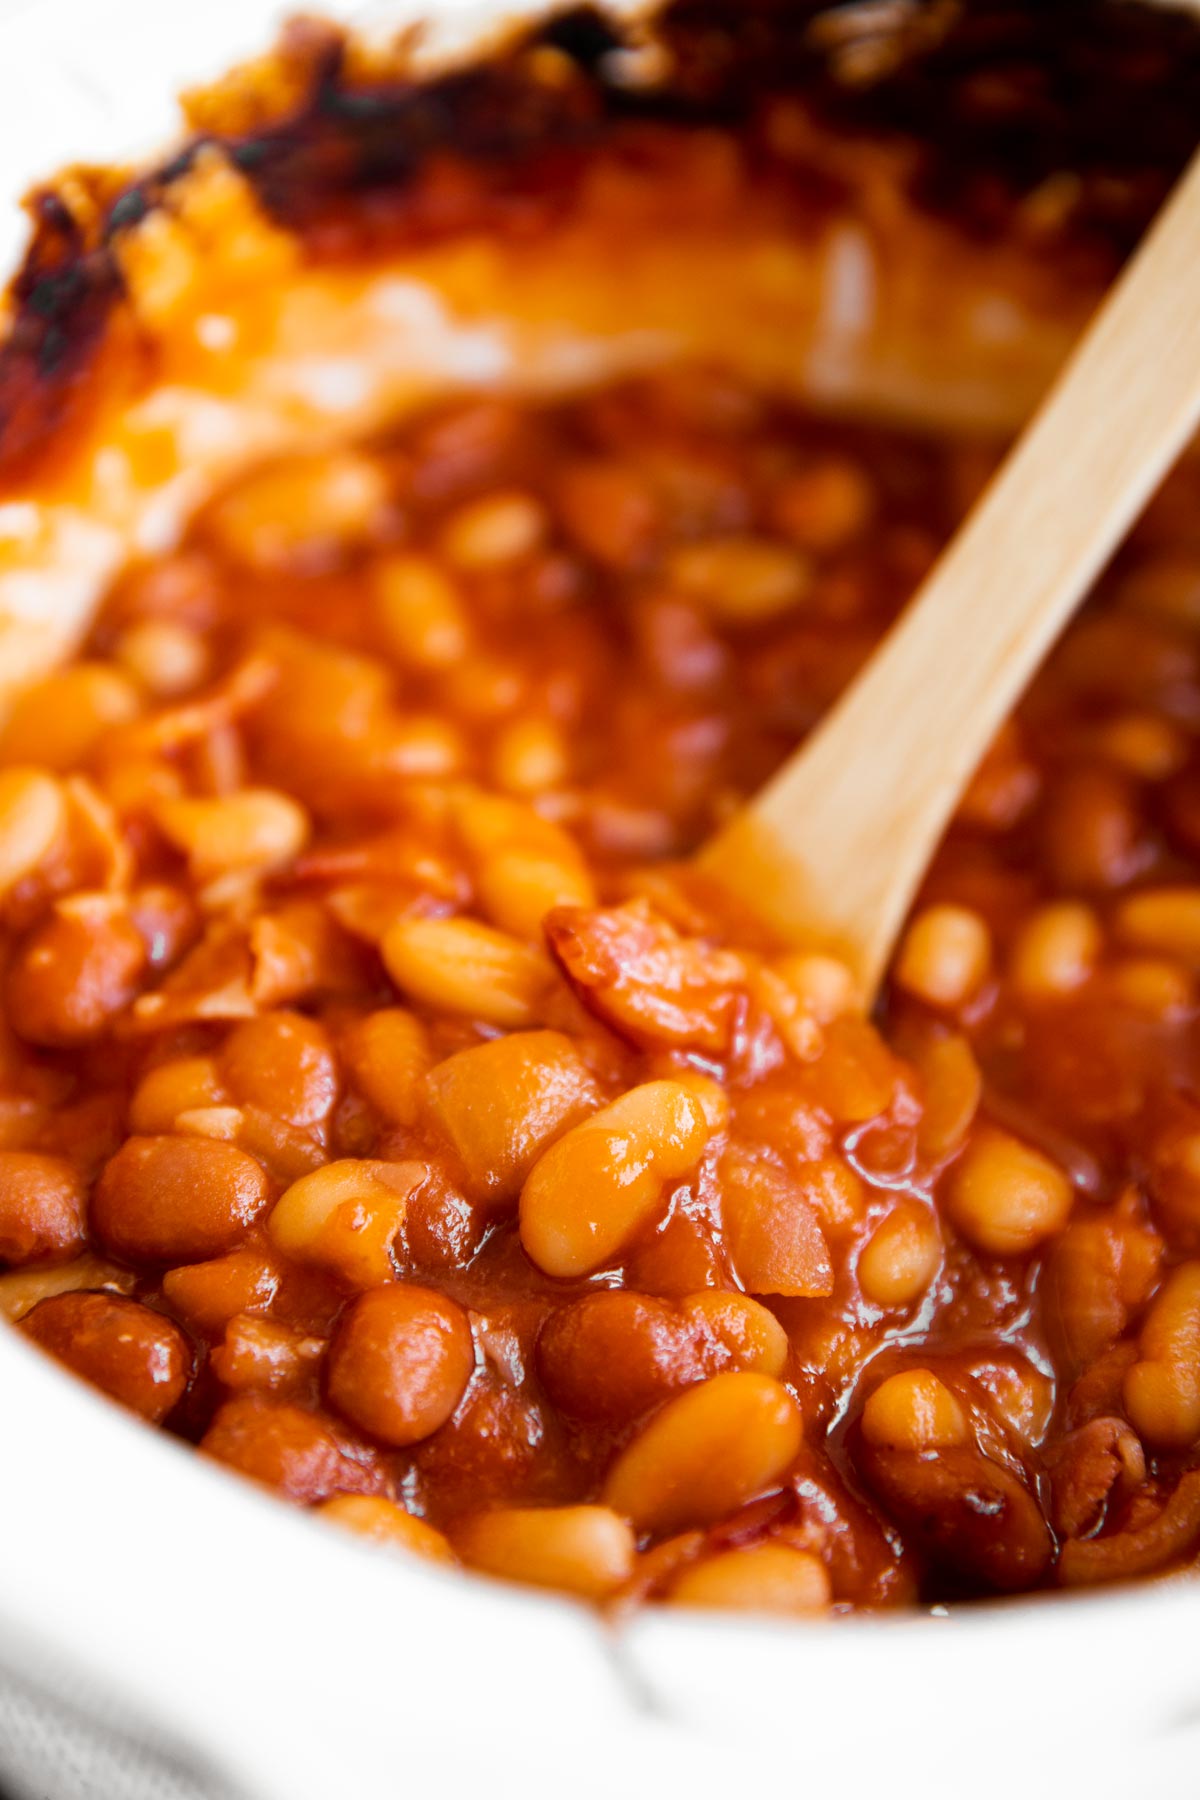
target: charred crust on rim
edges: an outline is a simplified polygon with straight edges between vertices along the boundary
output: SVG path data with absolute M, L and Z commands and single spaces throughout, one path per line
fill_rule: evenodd
M 318 258 L 516 219 L 525 231 L 563 207 L 598 147 L 652 129 L 673 133 L 720 129 L 734 133 L 750 167 L 790 181 L 800 209 L 828 210 L 839 198 L 828 171 L 785 167 L 762 124 L 770 103 L 795 95 L 818 126 L 908 147 L 910 198 L 978 239 L 1004 235 L 1018 207 L 1050 182 L 1068 183 L 1071 194 L 1055 232 L 1055 251 L 1108 273 L 1133 245 L 1200 135 L 1200 21 L 1129 0 L 867 0 L 830 6 L 807 0 L 673 0 L 647 25 L 616 21 L 590 5 L 566 10 L 509 35 L 476 60 L 421 79 L 403 45 L 389 64 L 366 65 L 336 28 L 310 19 L 294 22 L 255 73 L 252 127 L 237 74 L 189 104 L 195 134 L 167 163 L 133 180 L 113 172 L 77 171 L 31 196 L 32 244 L 10 291 L 10 329 L 0 348 L 0 473 L 33 456 L 74 422 L 123 293 L 115 243 L 164 201 L 206 144 L 221 147 L 271 217 Z M 422 206 L 418 198 L 440 165 L 468 173 L 452 205 Z

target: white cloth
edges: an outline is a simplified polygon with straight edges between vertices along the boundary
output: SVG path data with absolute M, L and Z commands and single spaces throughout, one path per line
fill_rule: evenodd
M 0 1800 L 238 1800 L 226 1781 L 178 1746 L 160 1741 L 142 1722 L 124 1715 L 87 1681 L 45 1668 L 18 1671 L 0 1664 Z

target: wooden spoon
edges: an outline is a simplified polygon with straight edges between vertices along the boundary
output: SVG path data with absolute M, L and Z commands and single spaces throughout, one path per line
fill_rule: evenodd
M 1076 605 L 1200 421 L 1200 158 L 1198 154 L 1083 336 L 1033 421 L 886 640 L 821 725 L 750 804 L 701 849 L 697 861 L 788 944 L 832 950 L 850 964 L 868 1001 L 873 996 L 930 857 L 983 752 Z

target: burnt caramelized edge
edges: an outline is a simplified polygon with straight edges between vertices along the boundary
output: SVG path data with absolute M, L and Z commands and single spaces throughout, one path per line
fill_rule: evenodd
M 0 475 L 44 448 L 77 418 L 124 291 L 113 242 L 163 202 L 204 145 L 220 146 L 244 176 L 264 209 L 318 258 L 436 232 L 437 210 L 406 205 L 435 163 L 471 170 L 475 216 L 449 206 L 440 230 L 497 220 L 522 199 L 536 210 L 563 203 L 590 153 L 619 125 L 738 132 L 752 167 L 779 160 L 755 125 L 765 100 L 796 94 L 822 127 L 910 145 L 909 198 L 975 237 L 1000 237 L 1022 201 L 1055 174 L 1072 178 L 1071 206 L 1055 254 L 1078 248 L 1109 273 L 1129 251 L 1200 136 L 1200 22 L 1194 16 L 1123 0 L 867 0 L 831 6 L 819 0 L 671 0 L 648 26 L 624 24 L 585 4 L 519 28 L 471 62 L 422 79 L 402 44 L 388 63 L 365 67 L 339 29 L 312 20 L 293 23 L 258 76 L 259 123 L 246 130 L 236 84 L 220 84 L 192 105 L 203 124 L 169 160 L 132 180 L 114 171 L 77 170 L 31 195 L 32 243 L 11 288 L 11 328 L 0 350 Z M 639 86 L 626 79 L 624 55 L 650 43 L 660 58 L 664 79 Z M 808 172 L 808 201 L 835 203 Z

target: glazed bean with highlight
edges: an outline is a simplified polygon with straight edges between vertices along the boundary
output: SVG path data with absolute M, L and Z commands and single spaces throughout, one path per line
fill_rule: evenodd
M 1077 903 L 1065 902 L 1042 908 L 1028 919 L 1014 944 L 1008 977 L 1021 998 L 1035 1002 L 1050 1000 L 1072 993 L 1088 981 L 1094 972 L 1102 948 L 1103 936 L 1099 920 L 1093 909 Z
M 0 895 L 5 894 L 35 869 L 55 846 L 67 826 L 67 810 L 63 786 L 49 774 L 37 768 L 9 768 L 0 770 Z
M 505 933 L 468 919 L 414 919 L 397 922 L 386 934 L 382 948 L 387 971 L 402 994 L 423 1004 L 511 1030 L 534 1024 L 552 976 L 543 953 Z
M 174 1058 L 149 1069 L 139 1082 L 130 1102 L 129 1125 L 136 1135 L 157 1135 L 171 1132 L 181 1114 L 225 1104 L 229 1098 L 216 1058 L 209 1056 Z
M 912 1305 L 926 1292 L 941 1263 L 941 1245 L 934 1215 L 929 1208 L 915 1201 L 901 1201 L 879 1224 L 860 1253 L 857 1268 L 858 1281 L 865 1295 L 876 1304 L 885 1307 L 900 1307 Z
M 278 1252 L 299 1262 L 325 1268 L 352 1287 L 366 1289 L 393 1280 L 397 1269 L 392 1247 L 407 1215 L 409 1198 L 428 1176 L 424 1164 L 344 1159 L 325 1164 L 293 1182 L 275 1204 L 268 1221 L 269 1235 Z
M 988 976 L 991 962 L 991 941 L 986 925 L 978 915 L 963 907 L 938 904 L 919 913 L 909 927 L 899 950 L 894 978 L 903 989 L 933 1006 L 952 1010 L 963 1006 L 976 994 Z
M 917 1451 L 939 1450 L 968 1443 L 971 1435 L 967 1418 L 959 1399 L 932 1371 L 914 1368 L 890 1376 L 870 1393 L 862 1413 L 862 1432 L 868 1442 L 881 1447 Z
M 338 1070 L 329 1036 L 321 1025 L 303 1015 L 280 1010 L 237 1026 L 223 1046 L 218 1064 L 223 1082 L 239 1104 L 255 1106 L 298 1127 L 312 1128 L 320 1124 L 333 1108 L 338 1092 Z
M 1065 1174 L 1050 1158 L 1005 1131 L 987 1125 L 978 1130 L 950 1174 L 945 1203 L 955 1226 L 976 1247 L 997 1256 L 1028 1254 L 1064 1227 L 1071 1209 L 1073 1190 Z
M 193 876 L 202 881 L 233 872 L 274 869 L 293 859 L 304 846 L 310 831 L 305 810 L 287 795 L 268 789 L 244 789 L 236 793 L 214 798 L 180 798 L 162 802 L 155 813 L 160 827 L 171 842 L 188 857 Z
M 1187 1262 L 1172 1270 L 1154 1299 L 1142 1326 L 1138 1360 L 1124 1377 L 1124 1400 L 1131 1422 L 1144 1440 L 1159 1449 L 1180 1450 L 1189 1448 L 1200 1436 L 1200 1263 Z
M 339 1042 L 340 1053 L 354 1085 L 389 1122 L 400 1125 L 414 1125 L 420 1110 L 422 1080 L 435 1060 L 426 1028 L 413 1014 L 401 1008 L 384 1008 L 364 1015 L 350 1026 Z
M 122 907 L 105 896 L 95 895 L 61 903 L 52 915 L 32 930 L 18 946 L 5 978 L 4 994 L 7 1017 L 14 1031 L 31 1044 L 54 1049 L 69 1048 L 97 1040 L 137 995 L 148 959 L 143 938 Z
M 92 1198 L 90 1219 L 93 1232 L 112 1254 L 135 1263 L 177 1264 L 214 1257 L 234 1248 L 272 1203 L 273 1187 L 261 1164 L 234 1145 L 205 1138 L 165 1135 L 129 1138 L 105 1166 Z
M 431 1435 L 451 1416 L 463 1395 L 474 1364 L 472 1337 L 465 1313 L 456 1304 L 432 1290 L 408 1284 L 399 1284 L 362 1294 L 343 1315 L 330 1347 L 326 1375 L 328 1396 L 334 1407 L 354 1424 L 391 1446 L 405 1447 Z
M 603 1500 L 642 1532 L 666 1533 L 693 1525 L 712 1524 L 778 1482 L 795 1459 L 803 1439 L 800 1413 L 786 1388 L 766 1375 L 748 1372 L 720 1374 L 678 1396 L 657 1412 L 618 1456 L 604 1483 Z
M 547 1273 L 559 1277 L 581 1276 L 608 1263 L 635 1238 L 659 1209 L 667 1184 L 694 1169 L 707 1141 L 708 1127 L 702 1108 L 685 1087 L 667 1080 L 640 1085 L 566 1134 L 537 1160 L 522 1189 L 520 1204 L 521 1241 L 532 1260 Z
M 538 1339 L 538 1369 L 555 1406 L 574 1418 L 621 1423 L 638 1418 L 681 1389 L 725 1370 L 749 1369 L 777 1376 L 783 1371 L 788 1349 L 786 1333 L 768 1310 L 741 1293 L 708 1289 L 675 1302 L 623 1289 L 601 1289 L 564 1305 L 547 1320 Z
M 192 1353 L 183 1332 L 169 1319 L 131 1299 L 114 1294 L 80 1292 L 44 1299 L 22 1318 L 20 1329 L 44 1350 L 113 1399 L 152 1423 L 160 1423 L 173 1411 L 183 1397 L 191 1375 Z
M 75 1168 L 64 1158 L 34 1152 L 0 1151 L 0 1262 L 14 1267 L 33 1262 L 66 1260 L 84 1249 L 86 1234 L 86 1185 Z
M 819 1616 L 828 1609 L 832 1596 L 829 1575 L 821 1561 L 812 1553 L 781 1542 L 767 1541 L 740 1549 L 728 1550 L 689 1565 L 670 1587 L 667 1597 L 672 1605 L 756 1614 L 778 1614 L 786 1616 Z
M 385 1495 L 389 1480 L 376 1452 L 361 1440 L 305 1407 L 255 1394 L 234 1396 L 219 1408 L 199 1445 L 203 1452 L 222 1464 L 300 1504 L 312 1505 L 337 1495 Z
M 500 1578 L 565 1591 L 593 1601 L 606 1598 L 628 1581 L 634 1570 L 635 1537 L 628 1523 L 605 1506 L 583 1505 L 557 1508 L 499 1509 L 478 1515 L 456 1528 L 454 1545 L 466 1565 Z
M 395 1550 L 436 1563 L 453 1565 L 457 1559 L 446 1537 L 423 1519 L 411 1514 L 395 1502 L 382 1496 L 363 1494 L 338 1494 L 320 1503 L 315 1511 L 318 1517 L 375 1545 Z
M 490 1204 L 516 1202 L 523 1182 L 540 1155 L 557 1138 L 599 1107 L 601 1093 L 571 1039 L 556 1031 L 514 1033 L 462 1051 L 442 1061 L 426 1076 L 422 1089 L 424 1105 L 451 1142 L 461 1162 L 469 1192 Z

